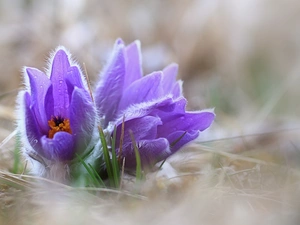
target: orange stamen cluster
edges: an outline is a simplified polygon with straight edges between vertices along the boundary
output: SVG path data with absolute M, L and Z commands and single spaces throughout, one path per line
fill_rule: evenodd
M 48 121 L 48 124 L 50 128 L 48 135 L 48 138 L 53 138 L 54 134 L 60 131 L 64 131 L 70 133 L 70 134 L 72 133 L 70 125 L 70 123 L 69 119 L 63 119 L 62 117 L 58 116 L 56 117 L 52 117 L 52 119 Z

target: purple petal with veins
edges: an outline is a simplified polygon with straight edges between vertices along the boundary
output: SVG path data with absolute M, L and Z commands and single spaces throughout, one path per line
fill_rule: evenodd
M 105 116 L 103 126 L 107 126 L 108 122 L 114 119 L 116 115 L 120 99 L 123 93 L 125 72 L 124 46 L 121 40 L 117 40 L 114 47 L 113 53 L 107 65 L 102 73 L 102 79 L 97 86 L 94 96 L 95 96 L 95 100 L 99 115 L 101 117 Z
M 55 55 L 53 60 L 50 79 L 53 86 L 54 110 L 54 114 L 59 115 L 63 117 L 68 117 L 69 98 L 68 94 L 67 87 L 65 80 L 70 65 L 68 57 L 65 51 L 61 50 L 58 50 Z

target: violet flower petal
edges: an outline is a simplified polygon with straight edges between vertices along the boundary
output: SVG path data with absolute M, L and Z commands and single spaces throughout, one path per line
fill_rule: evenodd
M 53 89 L 53 85 L 51 84 L 45 96 L 44 104 L 46 117 L 48 122 L 50 120 L 51 120 L 54 115 L 54 106 Z
M 82 89 L 75 87 L 72 95 L 72 99 L 70 105 L 70 122 L 73 138 L 74 136 L 74 147 L 76 148 L 75 152 L 80 153 L 87 149 L 86 148 L 91 140 L 93 132 L 95 125 L 96 111 L 94 107 L 90 97 L 86 91 Z
M 153 73 L 148 75 L 134 82 L 126 88 L 120 102 L 119 107 L 119 111 L 121 111 L 131 105 L 153 100 L 159 98 L 163 93 L 162 87 L 161 84 L 162 76 L 162 72 L 155 72 Z
M 210 126 L 213 121 L 215 117 L 215 114 L 211 112 L 207 112 L 203 111 L 205 112 L 193 113 L 189 113 L 189 112 L 184 115 L 177 118 L 171 121 L 165 122 L 162 127 L 161 125 L 158 129 L 158 136 L 161 137 L 174 132 L 178 131 L 182 131 L 197 130 L 202 131 L 206 129 Z
M 78 67 L 76 66 L 73 66 L 69 67 L 67 74 L 65 76 L 66 81 L 68 81 L 71 85 L 72 83 L 72 86 L 80 88 L 84 88 L 83 82 L 82 81 L 82 77 Z
M 137 104 L 132 105 L 125 110 L 119 115 L 119 119 L 114 122 L 119 125 L 122 121 L 123 116 L 125 116 L 126 120 L 130 120 L 135 118 L 139 118 L 148 115 L 159 117 L 163 122 L 163 123 L 176 118 L 181 115 L 185 115 L 185 110 L 186 100 L 183 98 L 179 98 L 174 101 L 171 97 L 164 97 L 166 98 L 157 99 L 153 101 L 145 102 L 144 102 Z
M 174 63 L 172 64 L 163 69 L 163 74 L 162 84 L 164 92 L 164 94 L 168 94 L 171 93 L 176 82 L 176 78 L 178 70 L 178 65 Z
M 41 139 L 42 147 L 46 158 L 53 160 L 61 161 L 65 161 L 70 160 L 75 157 L 74 156 L 75 151 L 74 150 L 74 145 L 73 136 L 67 132 L 61 131 L 62 132 L 57 132 L 52 139 L 48 138 L 44 135 Z
M 152 165 L 164 159 L 170 155 L 171 154 L 168 141 L 164 138 L 157 138 L 159 139 L 149 140 L 142 140 L 136 143 L 139 150 L 140 157 L 142 166 L 144 168 Z M 128 144 L 122 151 L 122 155 L 125 159 L 125 167 L 129 169 L 135 169 L 136 165 L 136 160 L 134 150 L 132 144 Z
M 128 87 L 130 84 L 139 79 L 142 78 L 143 73 L 142 68 L 142 60 L 141 55 L 140 42 L 138 41 L 136 41 L 132 43 L 125 48 L 125 56 L 126 70 L 126 74 L 124 83 L 124 87 Z
M 133 134 L 136 141 L 138 141 L 142 139 L 152 139 L 156 138 L 157 130 L 157 125 L 161 125 L 161 121 L 159 118 L 151 116 L 146 116 L 144 117 L 130 120 L 125 122 L 124 126 L 125 128 L 123 143 L 129 143 L 132 141 L 131 138 L 129 131 L 131 130 Z M 117 143 L 115 144 L 119 145 L 120 141 L 122 124 L 118 124 L 120 125 L 117 128 Z
M 163 138 L 167 139 L 170 146 L 169 154 L 164 153 L 161 158 L 157 152 L 156 157 L 150 160 L 153 162 L 157 162 L 168 157 L 175 152 L 179 150 L 182 146 L 195 139 L 199 136 L 199 133 L 209 127 L 214 119 L 215 115 L 213 112 L 206 111 L 194 112 L 185 112 L 186 100 L 182 97 L 175 100 L 166 98 L 146 104 L 147 103 L 137 104 L 129 108 L 124 111 L 125 117 L 136 121 L 134 125 L 136 129 L 141 129 L 140 126 L 145 126 L 138 123 L 145 117 L 154 116 L 157 118 L 161 119 L 161 123 L 157 127 L 156 137 L 151 140 L 155 142 L 155 138 Z M 135 156 L 130 156 L 131 158 L 129 165 L 134 165 Z M 124 141 L 124 145 L 129 146 L 130 140 Z M 147 166 L 149 161 L 145 160 L 145 165 Z M 125 126 L 125 134 L 128 127 L 129 126 Z M 142 153 L 141 148 L 138 152 Z M 134 154 L 133 152 L 126 154 Z M 147 130 L 143 132 L 147 132 Z
M 75 87 L 79 88 L 83 90 L 85 90 L 84 84 L 83 84 L 82 80 L 82 76 L 80 72 L 78 67 L 76 66 L 71 66 L 69 69 L 67 74 L 66 75 L 66 83 L 68 92 L 69 100 L 71 103 L 72 94 L 74 90 Z M 86 93 L 88 93 L 87 90 Z
M 189 142 L 195 139 L 199 136 L 199 131 L 197 130 L 191 130 L 187 132 L 185 131 L 178 131 L 174 132 L 166 137 L 170 144 L 170 149 L 172 153 L 172 154 L 179 150 L 182 147 Z
M 116 115 L 118 106 L 123 90 L 125 71 L 125 63 L 124 52 L 123 50 L 124 46 L 121 40 L 117 40 L 114 47 L 113 54 L 103 72 L 102 80 L 97 87 L 94 95 L 97 109 L 98 109 L 99 115 L 101 117 L 105 116 L 103 124 L 104 127 L 107 126 L 108 122 L 114 120 Z
M 44 156 L 45 155 L 41 145 L 40 141 L 39 141 L 42 134 L 40 130 L 32 110 L 31 109 L 30 104 L 31 106 L 31 98 L 28 92 L 25 92 L 23 97 L 22 95 L 23 100 L 24 98 L 25 116 L 25 122 L 26 132 L 25 137 L 26 135 L 26 140 L 28 141 L 32 148 L 40 154 Z
M 67 87 L 65 80 L 65 76 L 67 73 L 70 66 L 69 60 L 67 55 L 65 51 L 61 49 L 56 52 L 56 53 L 53 59 L 51 73 L 50 79 L 53 86 L 53 90 L 54 108 L 54 113 L 55 115 L 59 115 L 65 118 L 69 118 L 68 111 L 69 103 L 69 99 Z
M 180 80 L 176 81 L 176 77 L 178 72 L 178 65 L 174 63 L 171 64 L 165 68 L 164 68 L 163 72 L 164 74 L 162 82 L 163 88 L 165 94 L 172 94 L 174 99 L 179 98 L 181 95 L 182 97 L 182 86 L 183 82 Z
M 161 105 L 160 107 L 154 108 L 150 111 L 149 112 L 150 115 L 154 115 L 160 118 L 163 122 L 164 123 L 168 123 L 166 122 L 172 121 L 181 116 L 185 115 L 186 99 L 182 98 L 179 98 L 175 100 L 172 100 L 172 102 L 165 102 L 165 105 Z
M 48 129 L 48 121 L 46 115 L 44 106 L 45 102 L 45 97 L 51 83 L 47 76 L 42 72 L 34 68 L 26 68 L 25 71 L 29 79 L 30 88 L 31 96 L 31 107 L 33 108 L 39 128 L 40 127 L 45 133 Z
M 174 99 L 179 98 L 181 95 L 182 97 L 182 88 L 183 82 L 180 80 L 176 82 L 173 87 L 171 91 L 172 94 Z

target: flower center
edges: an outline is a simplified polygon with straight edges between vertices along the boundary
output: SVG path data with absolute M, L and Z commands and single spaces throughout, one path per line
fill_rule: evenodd
M 71 134 L 72 132 L 70 127 L 70 123 L 69 119 L 65 119 L 60 116 L 55 116 L 57 117 L 52 117 L 52 119 L 48 121 L 48 124 L 50 128 L 48 135 L 48 138 L 53 138 L 54 134 L 60 131 L 64 131 L 69 133 Z

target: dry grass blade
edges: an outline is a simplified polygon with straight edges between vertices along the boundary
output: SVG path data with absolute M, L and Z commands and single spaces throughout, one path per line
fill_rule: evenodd
M 231 153 L 227 151 L 221 151 L 211 148 L 207 146 L 200 146 L 201 150 L 213 153 L 220 155 L 225 156 L 233 160 L 240 160 L 253 163 L 264 165 L 273 166 L 279 166 L 279 164 L 271 163 L 273 162 L 268 162 L 258 159 L 248 157 L 236 154 Z
M 99 192 L 115 194 L 119 196 L 126 196 L 137 199 L 142 200 L 147 200 L 146 196 L 135 194 L 128 191 L 111 189 L 107 188 L 80 187 L 73 187 L 44 178 L 35 176 L 27 175 L 20 175 L 12 174 L 8 172 L 0 171 L 0 184 L 2 184 L 16 188 L 22 190 L 30 189 L 31 190 L 38 190 L 43 192 L 56 191 L 73 191 L 71 192 L 84 191 L 88 192 L 92 191 L 95 192 Z M 47 189 L 50 185 L 52 189 Z M 39 182 L 36 181 L 41 181 Z
M 33 183 L 23 179 L 19 176 L 8 172 L 0 171 L 0 184 L 2 184 L 6 185 L 11 186 L 17 189 L 24 190 L 28 188 L 32 189 L 34 185 L 33 184 Z
M 0 149 L 2 149 L 4 145 L 5 146 L 17 133 L 17 132 L 15 129 L 11 134 L 4 139 L 0 144 Z

